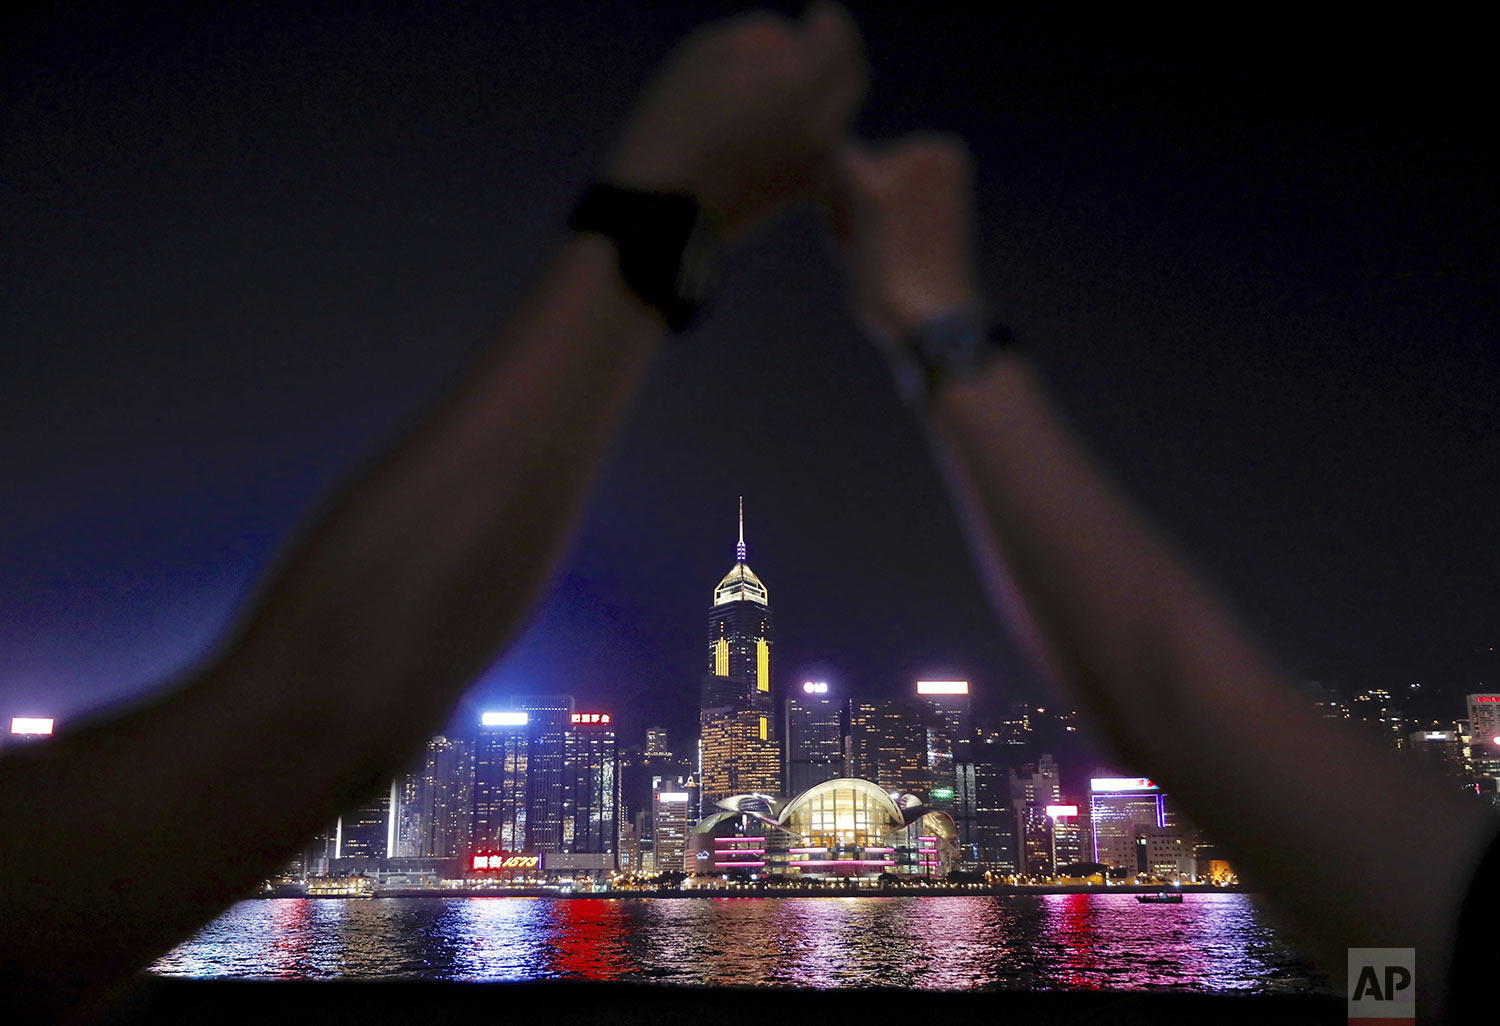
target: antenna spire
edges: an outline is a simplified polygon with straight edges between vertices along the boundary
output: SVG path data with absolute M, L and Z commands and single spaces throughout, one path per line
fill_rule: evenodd
M 736 548 L 736 558 L 738 563 L 745 563 L 747 554 L 744 537 L 743 520 L 743 496 L 739 497 L 739 536 Z

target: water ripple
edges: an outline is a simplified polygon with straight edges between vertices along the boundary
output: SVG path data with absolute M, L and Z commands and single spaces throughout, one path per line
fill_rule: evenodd
M 922 988 L 1251 990 L 1259 992 L 1330 991 L 1330 984 L 1276 938 L 1262 913 L 1244 894 L 1192 894 L 1181 905 L 1141 905 L 1128 893 L 1024 896 L 663 899 L 511 898 L 273 899 L 240 903 L 156 963 L 152 971 L 173 976 L 270 978 L 401 977 L 455 980 L 626 979 L 674 984 L 830 987 L 885 985 Z

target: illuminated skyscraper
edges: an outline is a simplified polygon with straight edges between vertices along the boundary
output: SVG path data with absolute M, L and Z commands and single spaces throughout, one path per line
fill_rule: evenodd
M 399 806 L 398 783 L 393 780 L 380 794 L 357 808 L 340 816 L 335 827 L 334 858 L 366 858 L 383 859 L 396 854 L 396 811 Z
M 1492 793 L 1500 787 L 1500 694 L 1492 693 L 1467 694 L 1466 700 L 1470 729 L 1472 766 L 1476 777 L 1481 778 L 1482 790 L 1487 793 Z
M 926 760 L 927 740 L 926 731 L 917 713 L 906 700 L 853 701 L 850 708 L 847 773 L 850 777 L 874 781 L 888 792 L 911 792 L 925 794 L 930 784 Z
M 397 853 L 401 857 L 461 857 L 468 851 L 468 837 L 472 821 L 473 743 L 470 739 L 436 736 L 426 743 L 421 761 L 402 781 Z
M 786 702 L 786 733 L 788 794 L 797 795 L 817 784 L 844 776 L 844 756 L 843 725 L 847 714 L 846 702 L 828 696 L 828 684 L 821 682 L 804 682 L 800 692 L 789 696 Z
M 975 814 L 973 837 L 976 858 L 980 867 L 1009 874 L 1017 871 L 1020 865 L 1015 842 L 1016 820 L 1013 809 L 1007 766 L 1010 746 L 1000 740 L 1001 735 L 990 735 L 985 744 L 977 745 L 974 763 L 974 794 Z
M 654 809 L 651 817 L 652 843 L 646 871 L 655 874 L 686 871 L 685 860 L 687 834 L 693 829 L 691 777 L 680 775 L 653 777 L 652 788 Z
M 651 855 L 655 841 L 654 817 L 657 813 L 657 782 L 666 780 L 665 790 L 669 792 L 686 792 L 689 786 L 673 786 L 670 781 L 687 782 L 692 772 L 692 765 L 687 758 L 680 758 L 669 749 L 665 728 L 651 727 L 646 730 L 647 741 L 644 750 L 632 749 L 620 754 L 620 772 L 621 869 L 637 872 L 652 872 L 656 862 Z M 696 802 L 677 811 L 686 816 L 696 812 L 697 806 Z M 696 778 L 692 778 L 691 789 L 696 791 Z M 681 870 L 680 850 L 676 869 Z
M 1413 733 L 1408 738 L 1407 751 L 1420 763 L 1425 765 L 1437 775 L 1458 786 L 1463 787 L 1472 792 L 1472 776 L 1469 765 L 1465 758 L 1464 743 L 1461 734 L 1455 730 L 1421 730 Z
M 1037 875 L 1045 875 L 1051 872 L 1054 818 L 1047 810 L 1059 807 L 1062 801 L 1059 770 L 1051 755 L 1044 753 L 1036 764 L 1026 764 L 1018 771 L 1009 772 L 1009 786 L 1015 819 L 1014 835 L 1017 839 L 1016 851 L 1019 871 Z
M 616 865 L 618 827 L 617 814 L 618 786 L 616 736 L 609 713 L 570 713 L 568 725 L 563 733 L 563 757 L 560 845 L 556 848 L 537 848 L 542 851 L 555 851 L 574 858 L 551 860 L 552 864 L 581 869 L 613 869 Z
M 1093 836 L 1093 861 L 1134 873 L 1140 868 L 1136 848 L 1139 837 L 1144 836 L 1144 830 L 1172 827 L 1168 819 L 1164 792 L 1149 778 L 1093 778 L 1091 782 L 1090 817 Z
M 977 802 L 968 680 L 920 681 L 916 682 L 917 706 L 921 711 L 926 735 L 926 765 L 930 781 L 926 787 L 930 804 L 954 817 L 958 827 L 960 860 L 968 868 L 978 868 L 978 839 L 975 821 Z
M 526 831 L 526 851 L 552 853 L 565 850 L 564 835 L 564 794 L 567 783 L 565 740 L 574 708 L 574 699 L 568 695 L 527 695 L 511 697 L 511 709 L 526 711 L 528 718 L 526 732 L 529 738 Z
M 702 802 L 705 809 L 721 799 L 743 792 L 779 793 L 781 782 L 781 759 L 774 713 L 772 616 L 766 588 L 747 564 L 742 505 L 735 564 L 715 588 L 709 622 L 708 657 L 700 704 L 702 751 Z
M 475 849 L 518 852 L 524 850 L 527 840 L 529 758 L 528 713 L 521 711 L 484 712 L 475 742 L 474 764 L 472 844 Z

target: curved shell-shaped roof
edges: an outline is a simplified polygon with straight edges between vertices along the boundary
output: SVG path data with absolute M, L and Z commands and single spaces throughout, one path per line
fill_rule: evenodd
M 727 811 L 723 811 L 712 814 L 695 825 L 692 832 L 696 834 L 706 834 L 713 835 L 717 829 L 727 823 L 731 829 L 741 814 L 737 812 Z
M 949 813 L 942 811 L 933 811 L 928 813 L 921 818 L 925 828 L 931 828 L 934 834 L 948 840 L 956 840 L 958 833 L 956 822 Z
M 795 797 L 786 805 L 778 819 L 781 824 L 786 824 L 792 815 L 815 797 L 835 790 L 851 790 L 862 793 L 888 816 L 895 826 L 901 826 L 905 821 L 902 811 L 891 798 L 889 794 L 875 782 L 858 778 L 835 778 L 815 785 Z
M 742 793 L 722 799 L 715 803 L 717 808 L 738 813 L 745 812 L 756 814 L 774 814 L 781 801 L 773 796 L 759 793 Z

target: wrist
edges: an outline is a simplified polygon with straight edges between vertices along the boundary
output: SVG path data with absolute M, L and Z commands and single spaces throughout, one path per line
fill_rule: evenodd
M 933 310 L 916 320 L 888 349 L 892 356 L 892 368 L 900 392 L 909 405 L 924 406 L 943 386 L 977 377 L 999 358 L 1014 350 L 1014 334 L 1008 327 L 989 318 L 980 306 L 973 304 Z
M 602 235 L 612 244 L 621 278 L 637 297 L 660 313 L 671 331 L 680 333 L 695 323 L 711 289 L 720 245 L 720 234 L 696 198 L 687 192 L 651 191 L 603 180 L 587 187 L 567 221 L 570 231 Z

